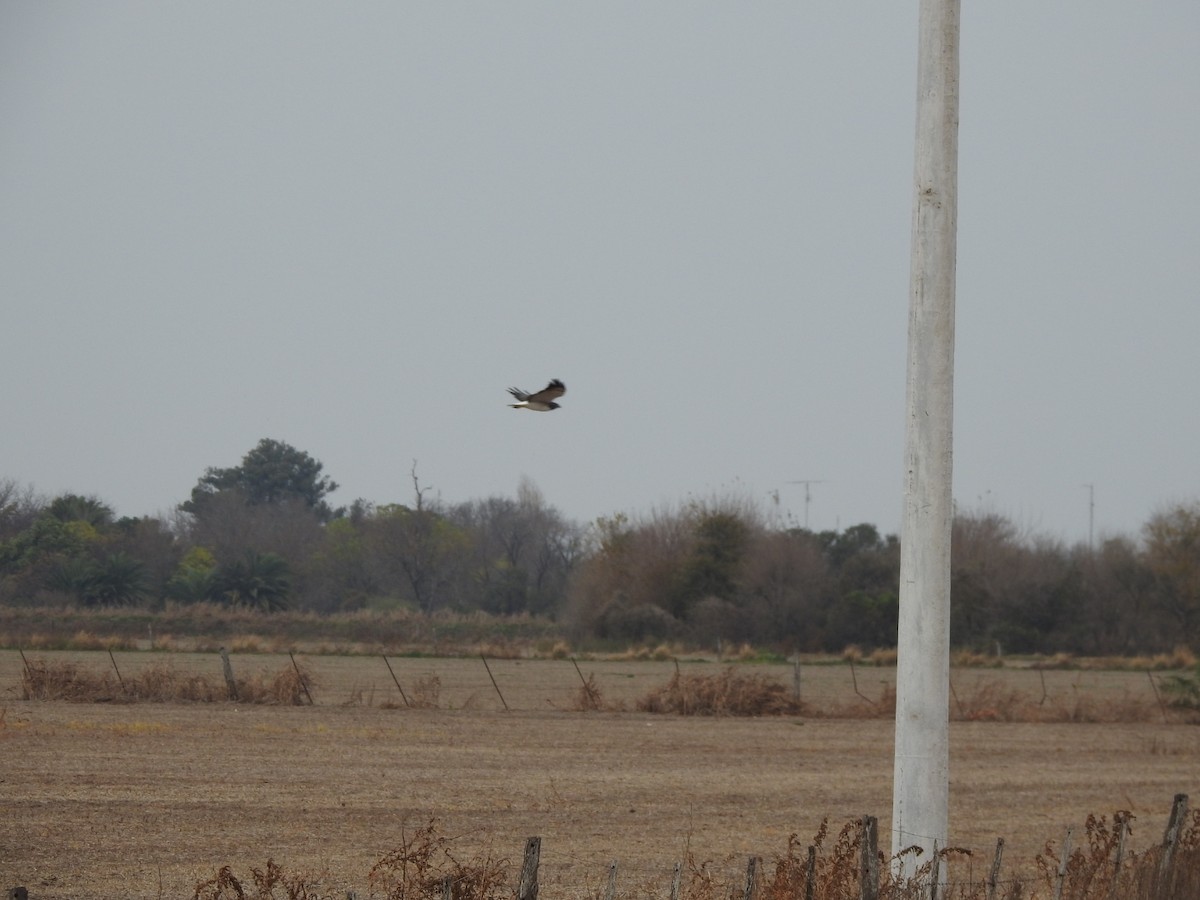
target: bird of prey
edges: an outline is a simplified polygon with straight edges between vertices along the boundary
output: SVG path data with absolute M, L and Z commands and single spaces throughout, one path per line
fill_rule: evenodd
M 553 401 L 565 394 L 566 388 L 562 381 L 554 378 L 543 390 L 531 394 L 515 388 L 508 388 L 509 393 L 519 402 L 510 404 L 511 408 L 524 409 L 532 411 L 549 411 L 559 408 L 559 404 Z

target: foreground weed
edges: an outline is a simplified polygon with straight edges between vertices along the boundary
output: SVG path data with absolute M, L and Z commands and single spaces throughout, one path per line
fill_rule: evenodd
M 381 890 L 388 900 L 498 900 L 512 896 L 507 884 L 509 862 L 504 859 L 496 859 L 489 852 L 463 863 L 450 852 L 451 839 L 441 833 L 436 821 L 432 820 L 411 834 L 402 832 L 400 845 L 386 854 L 372 868 L 368 876 L 372 895 Z
M 331 895 L 321 892 L 316 882 L 305 876 L 289 876 L 272 859 L 268 859 L 265 870 L 251 868 L 251 875 L 254 885 L 252 893 L 235 877 L 228 866 L 222 867 L 213 878 L 197 883 L 192 900 L 274 900 L 329 900 Z

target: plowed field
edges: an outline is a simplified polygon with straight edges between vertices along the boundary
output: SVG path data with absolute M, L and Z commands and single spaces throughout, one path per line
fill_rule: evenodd
M 392 666 L 405 689 L 437 679 L 436 708 L 407 709 L 380 658 L 309 657 L 299 660 L 315 677 L 314 706 L 34 702 L 20 699 L 21 657 L 2 651 L 0 662 L 0 888 L 24 884 L 31 898 L 186 897 L 225 864 L 240 878 L 272 859 L 290 873 L 307 873 L 329 897 L 368 896 L 370 868 L 408 832 L 436 818 L 463 860 L 484 849 L 518 863 L 526 836 L 542 836 L 542 897 L 581 897 L 600 888 L 616 860 L 623 894 L 666 883 L 677 859 L 711 860 L 734 880 L 751 853 L 769 860 L 786 852 L 789 833 L 807 842 L 827 816 L 835 829 L 865 812 L 880 817 L 880 845 L 888 848 L 892 771 L 892 718 L 719 718 L 645 714 L 634 711 L 634 700 L 671 678 L 671 662 L 580 662 L 616 710 L 581 712 L 573 708 L 580 681 L 569 661 L 489 661 L 507 712 L 480 659 L 393 659 Z M 1135 813 L 1134 846 L 1141 848 L 1159 839 L 1175 792 L 1200 793 L 1200 731 L 1189 725 L 957 722 L 952 725 L 951 841 L 976 851 L 976 878 L 987 868 L 997 836 L 1007 838 L 1006 869 L 1030 873 L 1034 854 L 1088 814 Z M 1046 672 L 1049 699 L 1086 695 L 1100 702 L 1155 702 L 1145 674 Z M 806 700 L 847 704 L 879 696 L 893 670 L 857 669 L 857 691 L 846 666 L 804 669 L 801 689 Z M 960 696 L 975 679 L 1004 679 L 1037 697 L 1044 689 L 1036 672 L 973 671 L 954 674 Z M 214 655 L 171 654 L 171 664 L 220 675 Z M 126 653 L 115 657 L 126 679 L 163 655 Z M 238 668 L 274 670 L 291 662 L 285 657 L 234 657 Z M 38 654 L 39 659 L 69 657 L 97 670 L 111 665 L 107 654 Z M 790 667 L 753 667 L 792 685 Z M 688 672 L 720 671 L 714 663 L 692 663 Z

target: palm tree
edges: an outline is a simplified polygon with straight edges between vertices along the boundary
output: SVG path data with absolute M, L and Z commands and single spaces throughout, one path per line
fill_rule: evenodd
M 242 604 L 269 612 L 287 609 L 291 589 L 290 568 L 285 559 L 273 553 L 260 553 L 254 550 L 247 550 L 243 559 L 234 561 L 218 568 L 216 575 L 219 593 L 232 605 Z

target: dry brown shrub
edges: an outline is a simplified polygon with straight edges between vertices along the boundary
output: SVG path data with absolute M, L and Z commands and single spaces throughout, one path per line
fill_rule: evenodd
M 440 695 L 441 681 L 437 675 L 432 675 L 416 680 L 408 694 L 409 704 L 412 708 L 433 709 L 438 708 Z
M 221 867 L 214 877 L 197 883 L 192 900 L 225 900 L 253 898 L 257 900 L 273 900 L 277 897 L 286 897 L 290 900 L 324 900 L 330 896 L 327 892 L 321 891 L 319 883 L 307 875 L 294 876 L 286 874 L 282 868 L 269 858 L 265 870 L 251 868 L 251 877 L 254 883 L 254 892 L 250 893 L 233 874 L 229 866 Z
M 177 671 L 169 662 L 155 662 L 134 675 L 119 677 L 112 671 L 95 672 L 70 662 L 49 663 L 41 659 L 26 660 L 22 681 L 23 697 L 32 700 L 62 700 L 76 702 L 216 702 L 230 699 L 225 681 Z M 307 701 L 314 681 L 305 669 L 289 664 L 273 675 L 265 673 L 237 680 L 237 701 L 259 704 L 299 704 Z
M 604 709 L 605 705 L 600 688 L 596 682 L 594 674 L 589 674 L 588 678 L 580 686 L 576 692 L 574 702 L 571 708 L 577 711 L 595 711 Z
M 684 715 L 713 715 L 750 716 L 798 714 L 802 711 L 801 704 L 794 700 L 788 688 L 759 674 L 746 674 L 737 672 L 732 668 L 727 668 L 717 675 L 682 675 L 677 671 L 668 683 L 639 700 L 636 707 L 639 711 L 653 713 L 674 713 Z
M 1128 691 L 1118 696 L 1100 699 L 1084 691 L 1074 690 L 1068 694 L 1037 697 L 1009 686 L 1001 679 L 978 682 L 969 690 L 952 689 L 951 718 L 962 721 L 1085 723 L 1145 722 L 1162 716 L 1161 709 Z
M 226 699 L 227 688 L 222 681 L 220 686 L 200 675 L 188 675 L 175 670 L 169 663 L 159 662 L 147 667 L 133 679 L 126 683 L 126 695 L 128 699 L 155 702 L 187 701 L 192 702 L 212 702 Z
M 62 700 L 84 702 L 103 702 L 121 698 L 121 691 L 114 672 L 94 673 L 69 662 L 51 663 L 39 659 L 25 660 L 22 681 L 23 698 L 29 700 Z
M 229 866 L 221 867 L 214 877 L 197 883 L 193 896 L 193 900 L 223 900 L 236 897 L 240 900 L 244 900 L 246 894 L 240 882 L 233 874 Z
M 436 821 L 432 820 L 410 835 L 403 830 L 399 846 L 386 854 L 371 868 L 368 877 L 372 896 L 381 891 L 388 900 L 442 900 L 448 887 L 452 900 L 497 900 L 511 897 L 513 892 L 507 885 L 509 862 L 505 859 L 496 859 L 489 850 L 465 862 L 455 857 L 450 850 L 451 839 L 442 834 Z
M 1029 721 L 1031 702 L 1029 695 L 1007 686 L 999 680 L 977 683 L 971 691 L 953 691 L 951 713 L 953 718 L 968 721 L 985 721 L 1008 722 Z

